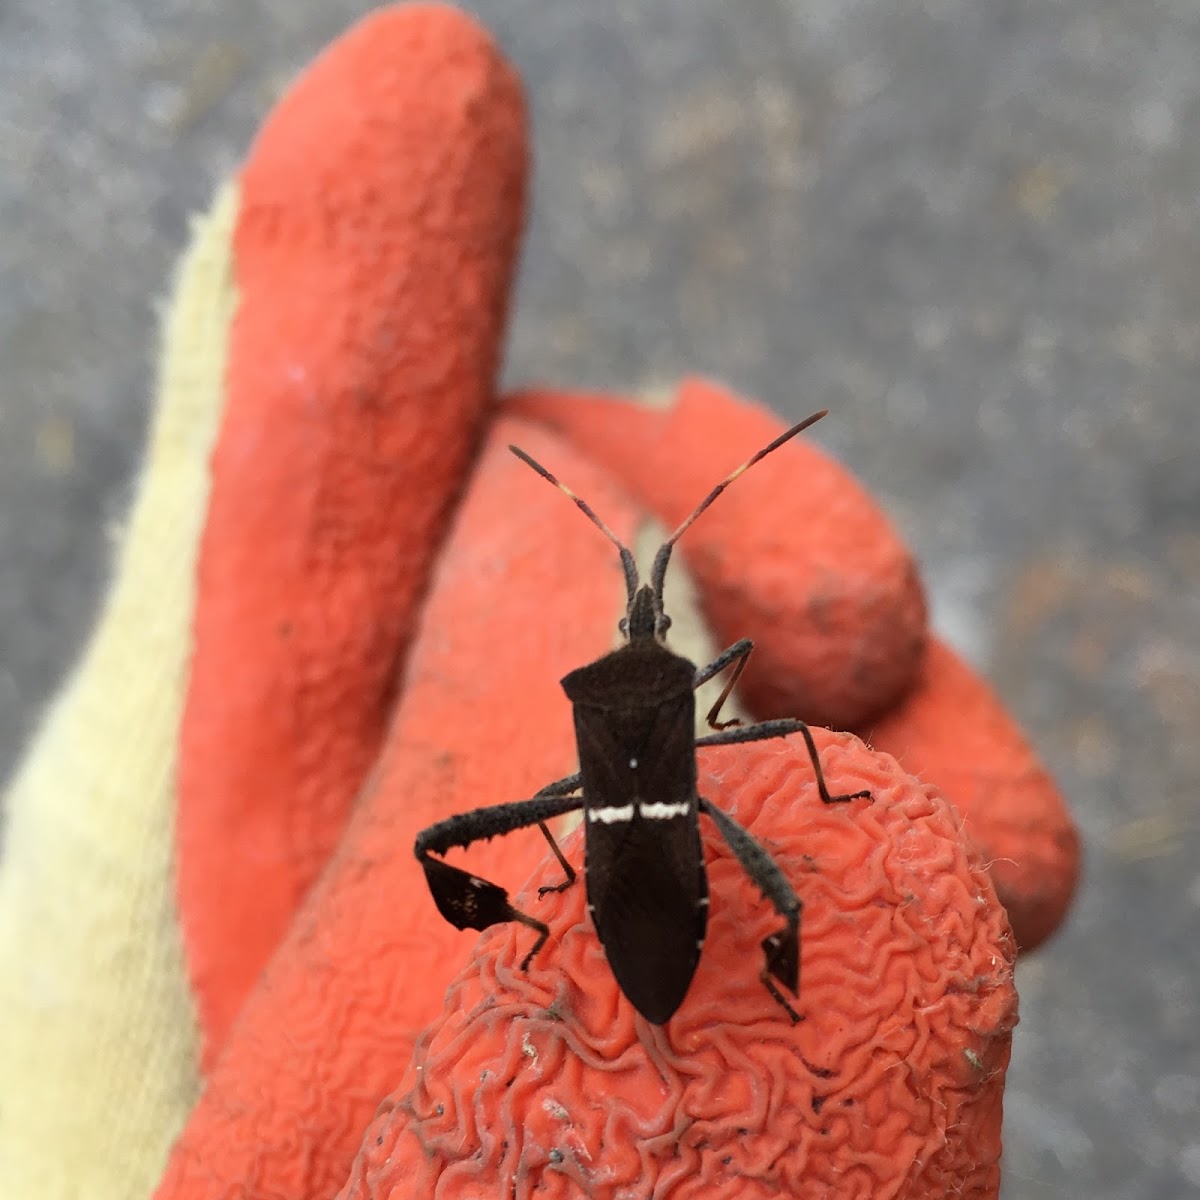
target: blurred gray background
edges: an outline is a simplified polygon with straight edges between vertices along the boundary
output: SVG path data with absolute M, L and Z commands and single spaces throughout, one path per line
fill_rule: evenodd
M 535 124 L 535 195 L 507 375 L 623 389 L 659 385 L 690 369 L 714 373 L 793 416 L 832 406 L 820 436 L 875 488 L 920 552 L 941 630 L 996 683 L 1061 781 L 1087 837 L 1087 878 L 1068 928 L 1020 969 L 1022 1008 L 1007 1103 L 1005 1199 L 1174 1200 L 1200 1194 L 1200 598 L 1200 5 L 1149 0 L 754 0 L 750 3 L 491 0 L 474 6 L 526 77 Z M 43 703 L 85 636 L 108 565 L 108 528 L 123 514 L 145 427 L 158 302 L 193 213 L 240 160 L 259 121 L 294 72 L 369 5 L 333 0 L 196 5 L 176 0 L 2 0 L 0 13 L 0 772 L 8 772 Z

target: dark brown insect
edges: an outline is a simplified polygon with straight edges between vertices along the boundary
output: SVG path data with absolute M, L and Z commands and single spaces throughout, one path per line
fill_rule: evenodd
M 671 621 L 663 609 L 663 586 L 673 546 L 696 519 L 743 472 L 825 415 L 822 411 L 793 426 L 721 481 L 657 551 L 649 582 L 641 583 L 633 556 L 589 506 L 519 448 L 509 449 L 569 497 L 618 548 L 625 578 L 628 605 L 619 627 L 626 640 L 619 648 L 565 676 L 561 683 L 573 708 L 580 772 L 547 785 L 531 799 L 474 810 L 435 824 L 418 834 L 414 848 L 439 911 L 456 928 L 482 929 L 515 920 L 537 931 L 536 939 L 521 964 L 523 970 L 548 938 L 547 924 L 513 907 L 504 888 L 443 861 L 448 850 L 538 824 L 565 873 L 563 883 L 539 889 L 540 897 L 573 885 L 576 877 L 545 822 L 568 812 L 583 809 L 588 909 L 619 987 L 641 1015 L 654 1024 L 663 1024 L 677 1011 L 694 977 L 706 931 L 709 900 L 698 815 L 710 817 L 749 876 L 783 919 L 784 926 L 763 940 L 762 983 L 795 1022 L 800 1019 L 777 985 L 798 994 L 800 900 L 769 853 L 735 820 L 697 793 L 696 748 L 801 734 L 805 740 L 822 800 L 829 804 L 870 796 L 868 792 L 830 796 L 808 725 L 797 719 L 778 719 L 747 725 L 717 719 L 753 651 L 753 641 L 742 638 L 701 669 L 665 645 Z M 712 734 L 695 737 L 695 689 L 731 666 L 734 672 L 706 717 Z

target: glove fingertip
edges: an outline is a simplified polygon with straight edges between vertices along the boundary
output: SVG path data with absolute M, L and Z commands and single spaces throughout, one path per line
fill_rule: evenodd
M 961 815 L 966 833 L 977 845 L 986 860 L 1022 951 L 1029 951 L 1048 939 L 1067 916 L 1079 880 L 1081 851 L 1079 834 L 1064 798 L 1018 726 L 989 686 L 949 647 L 934 637 L 929 643 L 916 686 L 895 709 L 861 731 L 876 748 L 895 755 L 905 769 L 937 786 Z
M 831 791 L 871 788 L 874 800 L 822 805 L 804 747 L 778 742 L 703 751 L 701 787 L 768 849 L 802 899 L 799 1024 L 793 1024 L 758 980 L 763 941 L 781 922 L 713 827 L 702 821 L 711 900 L 709 934 L 692 989 L 666 1026 L 650 1026 L 620 994 L 577 887 L 540 912 L 551 928 L 545 950 L 526 972 L 519 969 L 528 930 L 490 932 L 450 989 L 444 1014 L 422 1039 L 406 1078 L 369 1126 L 342 1198 L 495 1193 L 514 1177 L 548 1190 L 565 1174 L 577 1189 L 669 1194 L 684 1179 L 695 1196 L 738 1194 L 753 1180 L 777 1193 L 849 1194 L 886 1194 L 913 1200 L 935 1194 L 995 1195 L 999 1178 L 1001 1100 L 1016 1011 L 1011 931 L 984 868 L 961 837 L 957 818 L 940 797 L 850 736 L 815 732 Z M 550 880 L 547 868 L 515 902 L 532 904 L 532 886 Z M 581 847 L 577 838 L 563 847 L 578 867 Z

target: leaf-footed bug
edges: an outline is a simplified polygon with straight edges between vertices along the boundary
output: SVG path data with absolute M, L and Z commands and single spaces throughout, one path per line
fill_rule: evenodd
M 588 909 L 620 990 L 649 1022 L 662 1025 L 677 1011 L 693 979 L 706 932 L 709 898 L 699 827 L 700 812 L 712 820 L 744 870 L 786 923 L 764 940 L 760 981 L 793 1021 L 801 1020 L 777 985 L 798 994 L 800 900 L 769 853 L 729 815 L 697 793 L 696 748 L 803 735 L 822 802 L 829 804 L 870 797 L 870 792 L 830 795 L 809 726 L 797 718 L 774 719 L 747 725 L 717 719 L 752 653 L 753 641 L 742 638 L 701 669 L 665 645 L 671 618 L 663 611 L 663 588 L 672 550 L 679 538 L 731 483 L 752 466 L 827 414 L 823 410 L 791 427 L 720 482 L 666 540 L 655 556 L 649 582 L 642 583 L 632 554 L 584 501 L 515 445 L 512 452 L 571 499 L 619 550 L 626 588 L 626 612 L 618 626 L 625 641 L 616 649 L 563 677 L 562 686 L 572 705 L 580 772 L 546 785 L 532 799 L 482 808 L 440 821 L 418 834 L 414 848 L 439 911 L 456 928 L 482 930 L 499 923 L 520 922 L 538 933 L 521 966 L 524 970 L 550 934 L 547 924 L 513 906 L 505 889 L 444 861 L 446 851 L 537 824 L 566 876 L 562 883 L 539 888 L 539 897 L 573 885 L 577 874 L 564 857 L 545 822 L 567 813 L 583 809 Z M 713 733 L 696 738 L 694 690 L 732 665 L 734 671 L 705 718 Z

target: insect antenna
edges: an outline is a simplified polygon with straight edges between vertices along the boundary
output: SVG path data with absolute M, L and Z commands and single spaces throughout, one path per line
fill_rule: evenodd
M 652 570 L 651 581 L 655 594 L 661 600 L 666 572 L 674 544 L 695 521 L 721 494 L 729 485 L 762 459 L 828 414 L 828 410 L 821 410 L 789 428 L 739 466 L 712 489 L 709 493 L 691 513 L 675 530 L 657 552 Z
M 638 583 L 638 574 L 635 561 L 632 554 L 587 503 L 529 455 L 517 446 L 510 444 L 508 448 L 511 452 L 535 471 L 540 476 L 566 495 L 578 508 L 618 549 L 624 574 L 628 601 L 632 602 Z

